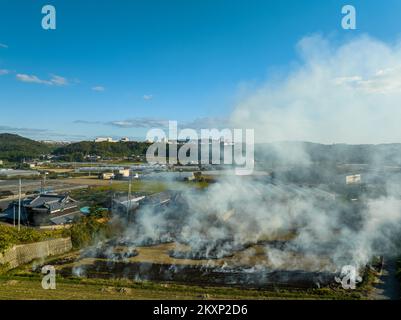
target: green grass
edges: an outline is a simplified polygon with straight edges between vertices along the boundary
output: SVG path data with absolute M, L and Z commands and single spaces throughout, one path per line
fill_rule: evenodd
M 265 299 L 331 299 L 338 300 L 361 299 L 360 293 L 348 293 L 341 290 L 337 291 L 332 289 L 312 289 L 299 291 L 281 290 L 267 290 L 245 289 L 222 287 L 204 287 L 192 285 L 185 285 L 168 283 L 138 282 L 123 279 L 117 280 L 66 278 L 57 277 L 57 286 L 56 290 L 44 290 L 41 286 L 41 278 L 39 274 L 24 275 L 19 275 L 0 276 L 0 299 L 61 299 L 65 300 L 72 299 L 150 299 Z
M 155 193 L 165 191 L 167 190 L 167 184 L 157 181 L 143 181 L 139 180 L 141 181 L 133 181 L 131 184 L 131 192 L 136 192 Z M 100 191 L 113 190 L 113 191 L 124 192 L 128 192 L 128 187 L 129 189 L 128 183 L 120 184 L 121 183 L 117 184 L 111 184 L 111 186 L 105 186 L 97 187 L 96 189 Z
M 174 191 L 189 188 L 204 188 L 208 187 L 210 183 L 207 181 L 195 181 L 191 182 L 184 181 L 166 182 L 162 180 L 160 181 L 134 180 L 131 185 L 131 191 L 133 192 L 156 193 L 165 191 L 170 190 Z M 94 187 L 93 189 L 97 191 L 110 191 L 110 190 L 118 192 L 128 192 L 128 183 L 112 183 L 111 185 L 105 186 Z
M 129 186 L 127 182 L 120 182 L 118 183 L 113 183 L 109 185 L 101 186 L 96 186 L 90 187 L 84 190 L 75 190 L 70 193 L 71 197 L 82 202 L 82 205 L 93 206 L 99 205 L 100 206 L 109 206 L 114 193 L 128 193 Z M 205 181 L 195 182 L 190 182 L 180 181 L 176 182 L 152 181 L 146 181 L 140 180 L 138 181 L 133 181 L 131 185 L 131 193 L 152 194 L 169 190 L 172 191 L 178 191 L 188 189 L 203 189 L 209 187 L 209 182 Z

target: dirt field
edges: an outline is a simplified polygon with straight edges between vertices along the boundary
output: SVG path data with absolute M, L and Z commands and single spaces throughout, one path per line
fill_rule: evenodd
M 151 246 L 137 247 L 138 256 L 127 259 L 131 262 L 139 262 L 174 265 L 189 265 L 193 266 L 206 265 L 213 267 L 220 267 L 224 265 L 229 268 L 248 267 L 257 265 L 267 267 L 272 267 L 272 263 L 267 257 L 267 250 L 264 245 L 256 244 L 244 250 L 238 251 L 234 255 L 220 259 L 201 259 L 197 260 L 191 259 L 183 259 L 171 257 L 170 252 L 174 250 L 183 251 L 187 251 L 191 248 L 185 245 L 173 243 L 167 243 Z M 303 265 L 305 271 L 313 271 L 326 269 L 331 271 L 335 271 L 335 267 L 330 265 L 329 260 L 322 257 L 311 256 L 307 257 L 294 253 L 287 256 L 287 261 L 281 261 L 281 267 L 286 270 L 295 270 L 299 269 L 299 265 Z

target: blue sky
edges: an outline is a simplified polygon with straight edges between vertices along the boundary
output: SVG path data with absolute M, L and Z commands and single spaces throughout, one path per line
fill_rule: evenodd
M 226 118 L 240 98 L 244 88 L 256 87 L 274 74 L 283 73 L 298 61 L 296 45 L 301 38 L 315 33 L 322 34 L 337 42 L 365 34 L 389 43 L 399 40 L 401 33 L 401 1 L 389 0 L 384 3 L 377 0 L 350 1 L 326 0 L 281 0 L 267 1 L 204 0 L 200 1 L 174 0 L 112 0 L 50 0 L 44 1 L 22 0 L 0 0 L 0 132 L 13 132 L 37 139 L 80 140 L 97 136 L 130 137 L 144 137 L 149 120 L 176 120 L 186 123 L 205 118 Z M 353 4 L 357 10 L 357 31 L 341 30 L 341 7 L 346 4 Z M 48 31 L 41 29 L 41 7 L 46 4 L 55 5 L 57 12 L 57 29 Z

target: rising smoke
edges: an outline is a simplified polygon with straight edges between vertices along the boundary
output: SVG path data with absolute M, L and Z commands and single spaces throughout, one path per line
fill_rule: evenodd
M 401 216 L 401 201 L 395 198 L 361 199 L 355 202 L 343 201 L 318 188 L 305 186 L 272 184 L 250 178 L 228 177 L 213 185 L 203 192 L 187 191 L 181 195 L 181 206 L 160 210 L 140 210 L 135 223 L 127 230 L 123 237 L 134 245 L 139 245 L 172 241 L 190 246 L 188 252 L 173 252 L 174 258 L 209 259 L 230 257 L 235 252 L 246 249 L 255 243 L 264 246 L 269 268 L 278 269 L 298 269 L 327 270 L 334 271 L 344 265 L 364 266 L 376 255 L 396 255 L 396 245 L 399 240 Z M 254 250 L 247 250 L 242 259 L 252 261 Z M 246 261 L 238 261 L 244 265 L 250 264 Z M 254 260 L 253 264 L 257 266 L 259 260 Z
M 277 80 L 273 77 L 259 88 L 245 96 L 232 113 L 231 120 L 234 126 L 238 128 L 247 127 L 255 129 L 256 142 L 293 141 L 305 141 L 325 143 L 329 144 L 334 143 L 366 144 L 400 142 L 401 130 L 399 123 L 401 116 L 401 45 L 400 41 L 390 45 L 365 36 L 354 39 L 337 46 L 331 44 L 331 40 L 320 36 L 309 36 L 298 42 L 297 49 L 301 58 L 291 72 Z
M 127 227 L 120 239 L 134 247 L 153 243 L 176 242 L 178 247 L 170 253 L 175 258 L 203 259 L 230 258 L 234 252 L 241 251 L 246 252 L 241 257 L 243 264 L 278 269 L 294 269 L 337 270 L 346 265 L 365 266 L 376 255 L 392 256 L 399 253 L 398 248 L 401 224 L 400 179 L 394 179 L 385 185 L 385 192 L 378 196 L 372 197 L 362 192 L 353 200 L 344 198 L 342 194 L 336 194 L 327 183 L 316 183 L 312 186 L 291 182 L 269 181 L 252 177 L 231 177 L 227 176 L 203 191 L 183 191 L 173 205 L 165 209 L 145 207 L 139 209 L 134 223 Z M 343 142 L 352 144 L 400 142 L 401 96 L 401 47 L 399 43 L 388 45 L 366 36 L 352 40 L 337 47 L 330 46 L 330 40 L 316 35 L 301 40 L 297 46 L 303 60 L 295 70 L 281 80 L 269 81 L 243 99 L 235 108 L 230 120 L 235 128 L 255 128 L 255 137 L 258 142 L 291 141 L 308 141 L 324 143 Z M 329 177 L 335 173 L 335 164 L 316 166 L 308 151 L 300 144 L 274 144 L 271 150 L 279 160 L 282 166 L 301 166 L 309 168 L 309 172 L 326 170 Z M 383 158 L 380 154 L 369 154 L 376 168 L 384 167 Z M 259 260 L 255 244 L 263 247 L 264 259 Z M 265 158 L 261 156 L 255 161 L 262 164 Z M 272 172 L 278 168 L 271 167 Z

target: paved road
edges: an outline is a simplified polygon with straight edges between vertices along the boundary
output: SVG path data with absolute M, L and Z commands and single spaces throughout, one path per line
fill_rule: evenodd
M 8 206 L 11 201 L 12 200 L 3 200 L 5 201 L 0 201 L 0 209 L 5 210 Z
M 399 281 L 396 276 L 396 259 L 385 259 L 384 264 L 383 271 L 379 283 L 375 287 L 371 295 L 371 299 L 378 300 L 399 300 L 401 296 L 400 293 L 400 285 Z
M 88 187 L 88 185 L 75 183 L 69 183 L 69 180 L 49 180 L 46 184 L 46 189 L 51 189 L 51 191 L 56 193 L 67 192 L 74 190 Z M 14 193 L 14 195 L 9 197 L 5 197 L 0 199 L 0 209 L 5 210 L 11 201 L 18 199 L 18 184 L 19 184 L 18 180 L 0 180 L 0 191 L 8 190 Z M 36 180 L 32 181 L 23 180 L 22 189 L 22 195 L 23 199 L 26 195 L 26 192 L 30 191 L 31 192 L 40 190 L 41 185 L 41 181 Z
M 17 195 L 19 186 L 19 180 L 0 180 L 0 191 L 10 191 Z M 41 180 L 22 180 L 22 192 L 39 190 L 41 188 L 42 182 Z M 76 185 L 77 184 L 72 184 L 67 180 L 58 180 L 48 179 L 46 183 L 46 188 L 50 188 L 54 189 L 59 188 L 66 188 L 70 186 Z

